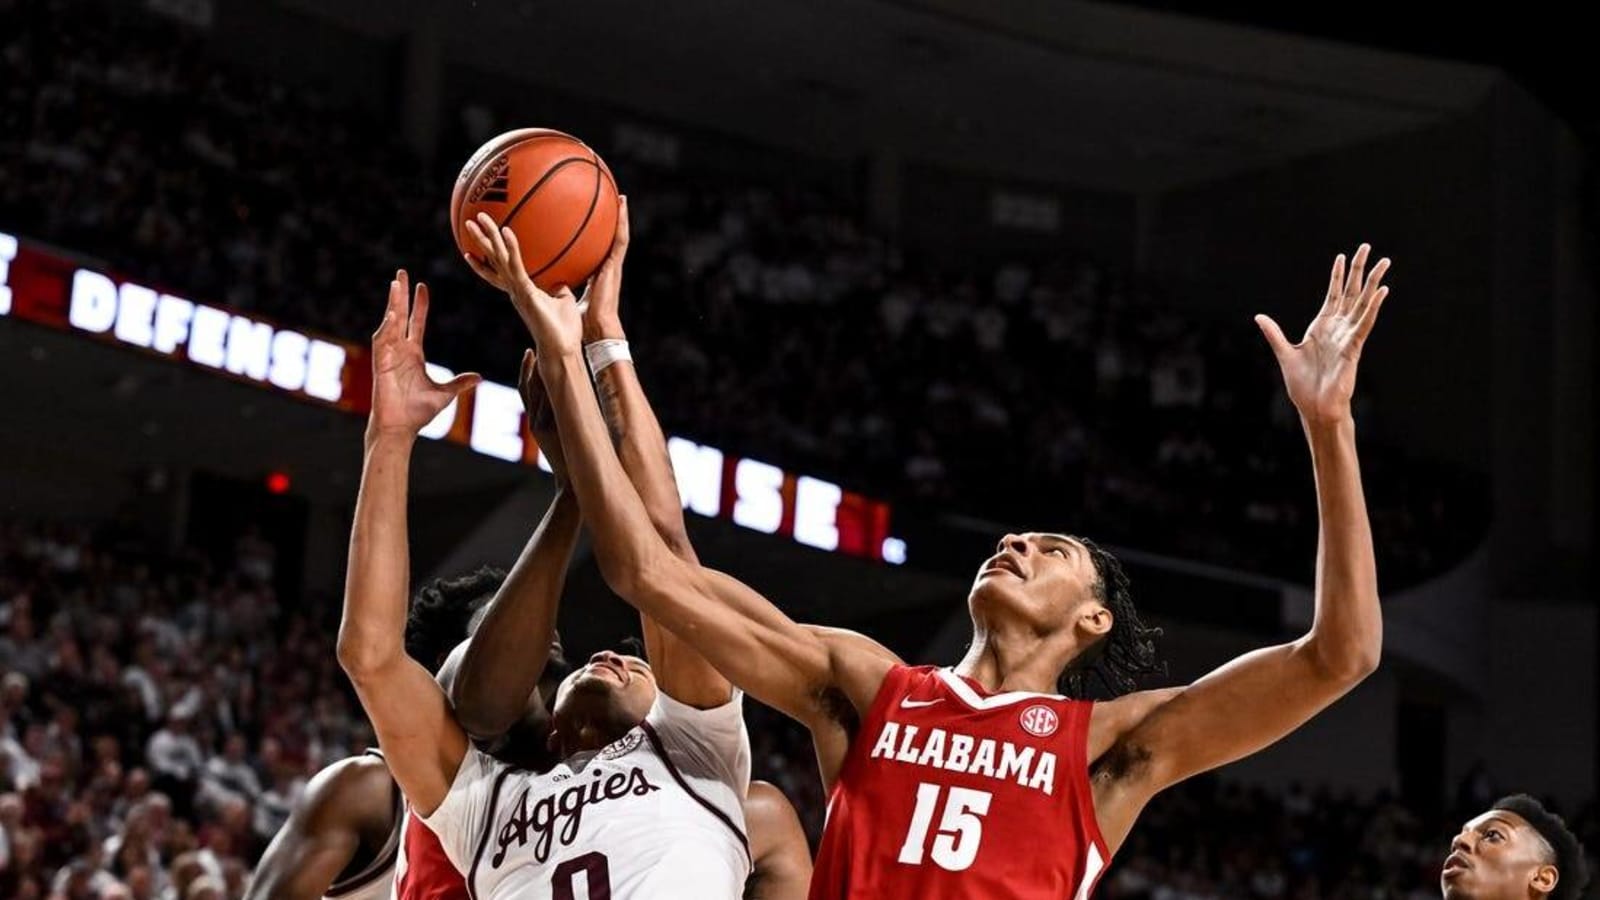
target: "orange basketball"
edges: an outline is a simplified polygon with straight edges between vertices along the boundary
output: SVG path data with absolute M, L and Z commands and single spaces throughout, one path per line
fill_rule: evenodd
M 571 135 L 548 129 L 529 128 L 507 132 L 488 141 L 471 156 L 454 183 L 450 211 L 453 233 L 459 249 L 481 259 L 481 254 L 463 224 L 483 211 L 501 226 L 510 227 L 518 238 L 526 270 L 536 285 L 548 292 L 563 284 L 575 289 L 598 269 L 612 245 L 619 213 L 618 191 L 609 169 L 592 149 Z

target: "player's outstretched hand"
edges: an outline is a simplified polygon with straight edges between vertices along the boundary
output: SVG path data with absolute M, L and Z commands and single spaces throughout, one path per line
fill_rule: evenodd
M 622 338 L 623 332 L 619 313 L 623 267 L 630 240 L 629 210 L 627 197 L 623 194 L 619 199 L 618 221 L 612 245 L 607 256 L 584 292 L 580 305 L 583 315 L 583 338 L 585 343 L 608 338 Z
M 1368 274 L 1365 269 L 1371 247 L 1364 243 L 1357 250 L 1346 273 L 1345 257 L 1340 253 L 1333 265 L 1324 304 L 1298 343 L 1290 343 L 1277 323 L 1265 314 L 1254 317 L 1278 361 L 1291 400 L 1307 424 L 1342 421 L 1351 415 L 1351 402 L 1361 350 L 1372 329 L 1389 289 L 1380 283 L 1390 266 L 1390 259 L 1382 258 Z
M 372 338 L 373 392 L 369 423 L 369 435 L 394 434 L 414 437 L 455 398 L 482 380 L 476 373 L 463 373 L 442 384 L 434 382 L 427 373 L 422 343 L 425 330 L 429 299 L 428 286 L 418 282 L 413 296 L 406 271 L 401 269 L 391 281 L 384 318 Z
M 566 466 L 553 406 L 550 401 L 541 376 L 537 368 L 537 354 L 533 349 L 527 349 L 522 360 L 518 383 L 529 427 L 539 448 L 543 451 L 550 464 L 558 484 L 566 485 Z
M 534 338 L 540 353 L 553 356 L 577 352 L 581 349 L 582 325 L 575 298 L 569 288 L 562 286 L 553 294 L 540 290 L 526 273 L 517 237 L 511 229 L 497 227 L 487 214 L 479 213 L 475 220 L 468 220 L 465 226 L 482 253 L 481 260 L 465 253 L 464 258 L 479 275 L 507 292 L 516 310 Z

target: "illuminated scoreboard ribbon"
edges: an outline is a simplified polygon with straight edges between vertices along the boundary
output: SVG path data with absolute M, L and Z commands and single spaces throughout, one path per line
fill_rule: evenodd
M 369 348 L 202 303 L 89 266 L 56 251 L 0 232 L 0 315 L 140 351 L 355 415 L 367 414 L 371 394 Z M 667 441 L 686 510 L 826 550 L 897 564 L 905 562 L 906 544 L 890 535 L 891 505 L 844 490 L 840 486 L 673 436 Z M 453 442 L 498 459 L 548 467 L 526 427 L 520 394 L 511 386 L 485 381 L 440 413 L 422 432 L 425 437 Z M 441 382 L 455 373 L 430 362 L 429 373 Z

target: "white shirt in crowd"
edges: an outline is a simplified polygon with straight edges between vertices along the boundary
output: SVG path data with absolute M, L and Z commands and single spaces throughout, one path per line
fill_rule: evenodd
M 177 733 L 167 728 L 162 728 L 151 737 L 147 746 L 147 761 L 154 772 L 172 777 L 181 781 L 191 781 L 197 777 L 204 763 L 204 758 L 196 739 L 190 735 Z

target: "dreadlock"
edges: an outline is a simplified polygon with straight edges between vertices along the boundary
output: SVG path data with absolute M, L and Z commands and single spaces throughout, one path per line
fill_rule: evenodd
M 1119 559 L 1086 538 L 1074 538 L 1087 549 L 1098 576 L 1092 588 L 1095 598 L 1111 612 L 1113 624 L 1109 632 L 1071 663 L 1059 680 L 1059 690 L 1068 697 L 1083 698 L 1087 696 L 1091 675 L 1110 696 L 1119 696 L 1135 689 L 1141 677 L 1152 674 L 1163 674 L 1167 668 L 1157 652 L 1156 640 L 1162 636 L 1162 629 L 1145 625 L 1140 618 L 1131 596 L 1129 579 Z
M 435 672 L 456 645 L 469 635 L 479 612 L 486 606 L 506 577 L 504 570 L 482 565 L 477 571 L 456 577 L 434 579 L 418 590 L 408 612 L 405 637 L 406 652 L 431 672 Z
M 1558 883 L 1548 896 L 1552 900 L 1576 900 L 1582 895 L 1589 878 L 1584 848 L 1560 816 L 1550 811 L 1537 799 L 1527 794 L 1517 794 L 1499 799 L 1491 809 L 1510 811 L 1524 819 L 1549 845 L 1555 857 L 1551 862 L 1557 867 Z

